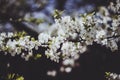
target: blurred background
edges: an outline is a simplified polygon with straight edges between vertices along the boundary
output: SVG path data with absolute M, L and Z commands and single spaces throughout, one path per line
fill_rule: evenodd
M 109 4 L 110 0 L 0 0 L 0 32 L 6 31 L 4 32 L 11 31 L 27 30 L 29 34 L 29 30 L 28 30 L 29 28 L 31 32 L 32 30 L 34 33 L 33 35 L 40 32 L 46 28 L 48 27 L 48 25 L 54 22 L 53 19 L 54 10 L 58 10 L 63 11 L 63 15 L 69 15 L 73 16 L 94 11 L 98 9 L 98 7 L 103 6 L 107 6 Z M 28 29 L 26 29 L 27 27 Z
M 0 76 L 4 76 L 8 73 L 17 73 L 21 75 L 26 79 L 24 80 L 106 80 L 105 77 L 105 73 L 106 71 L 113 72 L 120 74 L 120 59 L 120 55 L 120 51 L 114 52 L 116 54 L 114 54 L 108 49 L 107 49 L 103 46 L 97 45 L 99 44 L 94 44 L 94 46 L 88 46 L 88 50 L 89 49 L 86 53 L 81 55 L 79 60 L 77 61 L 78 65 L 78 66 L 73 69 L 71 73 L 66 73 L 62 72 L 61 73 L 59 69 L 62 64 L 63 63 L 56 63 L 51 61 L 44 56 L 41 58 L 37 60 L 31 60 L 26 62 L 18 56 L 14 57 L 7 55 L 0 54 Z M 108 4 L 112 1 L 116 1 L 114 0 L 0 0 L 0 32 L 11 32 L 22 31 L 26 31 L 29 35 L 37 38 L 38 34 L 44 31 L 53 23 L 54 23 L 54 17 L 53 19 L 54 12 L 56 9 L 62 11 L 63 11 L 63 16 L 68 15 L 72 16 L 76 16 L 81 14 L 88 13 L 95 11 L 101 6 L 108 6 Z M 57 73 L 55 77 L 48 76 L 47 73 L 48 70 L 53 71 L 57 71 Z M 8 66 L 8 62 L 10 66 L 9 68 Z M 120 42 L 119 45 L 120 47 Z

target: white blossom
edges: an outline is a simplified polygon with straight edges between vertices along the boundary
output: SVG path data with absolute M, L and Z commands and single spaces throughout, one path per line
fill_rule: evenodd
M 0 51 L 5 51 L 5 53 L 9 53 L 12 55 L 10 56 L 21 55 L 21 57 L 25 59 L 25 60 L 29 60 L 29 59 L 32 55 L 33 54 L 32 51 L 34 48 L 40 46 L 39 42 L 37 41 L 33 41 L 31 37 L 30 39 L 30 36 L 25 36 L 19 37 L 17 36 L 16 32 L 15 34 L 11 32 L 7 33 L 8 34 L 4 33 L 1 33 L 0 36 L 1 34 L 0 39 L 0 44 L 1 42 L 0 47 Z M 11 39 L 14 38 L 16 39 Z M 16 38 L 18 37 L 18 39 Z
M 38 37 L 40 43 L 47 43 L 50 37 L 50 35 L 46 33 L 41 33 Z
M 48 71 L 47 74 L 48 76 L 55 77 L 57 74 L 58 73 L 54 70 L 50 71 Z
M 39 36 L 39 42 L 46 44 L 47 44 L 48 48 L 45 52 L 46 56 L 55 61 L 60 61 L 56 59 L 60 59 L 62 54 L 62 59 L 72 58 L 71 57 L 75 60 L 78 58 L 78 54 L 83 53 L 87 50 L 87 46 L 90 45 L 92 45 L 93 42 L 97 42 L 98 44 L 105 45 L 108 47 L 110 47 L 112 51 L 117 50 L 118 48 L 117 43 L 116 45 L 116 40 L 111 42 L 111 37 L 119 34 L 119 31 L 115 31 L 118 30 L 119 22 L 118 18 L 113 19 L 110 15 L 109 11 L 104 7 L 102 7 L 100 11 L 95 14 L 88 14 L 90 15 L 84 14 L 83 18 L 82 16 L 78 17 L 78 16 L 73 17 L 69 16 L 64 16 L 58 19 L 55 19 L 55 23 L 52 25 L 51 26 L 49 30 L 48 28 L 48 31 L 42 34 L 43 33 L 40 33 L 41 39 Z M 107 22 L 111 21 L 112 26 Z M 105 13 L 105 14 L 102 13 L 106 12 Z M 115 25 L 115 29 L 114 27 Z M 117 41 L 119 41 L 118 39 Z M 76 59 L 74 59 L 75 57 Z M 98 18 L 99 17 L 101 18 Z
M 67 67 L 66 69 L 65 67 L 65 72 L 68 73 L 70 73 L 72 69 L 71 67 Z
M 108 72 L 107 75 L 106 75 L 108 80 L 120 80 L 120 74 Z

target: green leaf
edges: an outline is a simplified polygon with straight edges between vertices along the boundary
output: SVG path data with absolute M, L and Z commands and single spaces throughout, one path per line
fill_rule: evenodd
M 21 76 L 16 79 L 17 80 L 24 80 L 24 77 Z
M 34 58 L 36 60 L 42 57 L 42 55 L 40 54 L 36 54 Z
M 54 10 L 54 12 L 53 17 L 57 19 L 61 18 L 61 14 L 62 15 L 64 11 Z

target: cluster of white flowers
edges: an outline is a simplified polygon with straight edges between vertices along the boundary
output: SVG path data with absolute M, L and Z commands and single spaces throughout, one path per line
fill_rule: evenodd
M 55 19 L 55 23 L 53 24 L 51 29 L 48 31 L 39 35 L 39 42 L 41 42 L 48 45 L 48 48 L 46 52 L 45 53 L 47 56 L 51 58 L 51 60 L 58 61 L 58 60 L 60 57 L 60 56 L 64 59 L 73 57 L 79 53 L 82 53 L 86 51 L 87 49 L 87 45 L 92 45 L 93 42 L 97 42 L 99 44 L 106 45 L 106 46 L 111 48 L 112 51 L 114 51 L 118 49 L 117 43 L 115 42 L 119 41 L 119 38 L 113 38 L 116 37 L 118 35 L 120 35 L 119 30 L 120 30 L 118 26 L 119 26 L 119 18 L 114 19 L 111 17 L 107 15 L 103 15 L 99 13 L 97 13 L 93 15 L 84 15 L 84 17 L 75 17 L 73 18 L 69 16 L 65 16 L 60 18 L 61 19 Z M 111 21 L 111 23 L 109 23 L 107 22 Z M 113 25 L 114 23 L 116 25 Z M 109 24 L 113 24 L 111 25 Z M 101 18 L 98 18 L 99 17 Z
M 38 46 L 46 47 L 48 49 L 45 51 L 45 55 L 49 58 L 54 61 L 59 62 L 60 59 L 66 60 L 69 59 L 73 59 L 74 61 L 78 59 L 80 54 L 85 52 L 87 50 L 87 46 L 93 44 L 93 42 L 95 42 L 99 44 L 104 45 L 107 47 L 108 47 L 113 51 L 117 50 L 118 49 L 117 42 L 120 41 L 120 37 L 119 39 L 120 33 L 120 26 L 119 28 L 120 22 L 120 15 L 116 14 L 110 14 L 108 9 L 104 7 L 101 7 L 99 11 L 95 13 L 88 14 L 84 14 L 80 16 L 70 17 L 72 16 L 64 16 L 60 18 L 56 19 L 55 18 L 55 23 L 52 25 L 50 27 L 47 31 L 40 33 L 38 37 L 38 40 L 33 40 L 28 36 L 21 37 L 17 39 L 14 39 L 15 34 L 11 33 L 5 34 L 7 33 L 1 33 L 0 36 L 0 50 L 3 51 L 10 53 L 13 56 L 17 54 L 21 54 L 21 56 L 27 60 L 28 60 L 29 57 L 33 55 L 32 52 L 34 48 L 38 50 Z M 119 3 L 115 5 L 117 5 L 117 9 L 119 7 Z
M 86 49 L 85 46 L 83 49 L 82 45 L 83 47 L 82 43 L 78 42 L 73 42 L 78 36 L 77 32 L 80 32 L 81 29 L 80 28 L 83 28 L 84 28 L 82 23 L 79 23 L 79 21 L 77 18 L 74 18 L 78 20 L 78 21 L 74 21 L 70 16 L 66 16 L 64 17 L 60 18 L 62 19 L 55 19 L 55 24 L 53 24 L 51 29 L 48 32 L 44 33 L 46 35 L 44 36 L 43 37 L 43 33 L 38 36 L 40 37 L 38 37 L 40 42 L 43 41 L 44 41 L 45 45 L 46 44 L 49 43 L 48 46 L 49 47 L 45 53 L 45 54 L 53 60 L 55 61 L 59 61 L 57 60 L 61 57 L 60 56 L 64 59 L 71 57 L 73 57 L 79 53 L 79 52 L 83 53 Z M 81 27 L 79 28 L 77 27 Z M 44 40 L 43 39 L 44 37 Z M 47 40 L 47 43 L 46 42 Z
M 79 62 L 75 61 L 81 56 L 79 55 L 74 56 L 77 58 L 72 58 L 66 59 L 63 61 L 62 62 L 62 66 L 60 68 L 60 72 L 70 73 L 74 67 L 78 67 L 79 66 Z
M 120 0 L 116 0 L 116 4 L 115 5 L 112 1 L 110 4 L 108 8 L 111 9 L 112 12 L 120 14 Z
M 106 74 L 106 78 L 109 80 L 120 80 L 120 75 L 119 74 L 107 72 Z
M 7 33 L 1 33 L 0 36 L 0 51 L 4 51 L 6 54 L 9 53 L 12 55 L 10 56 L 21 55 L 21 57 L 25 59 L 26 60 L 28 60 L 32 55 L 33 57 L 33 49 L 35 48 L 37 51 L 38 47 L 39 45 L 40 47 L 40 43 L 37 41 L 36 41 L 32 38 L 29 37 L 31 36 L 21 36 L 21 37 L 17 35 L 19 34 L 15 33 L 15 34 L 11 32 Z
M 39 34 L 38 39 L 39 40 L 35 40 L 35 39 L 23 34 L 11 33 L 13 32 L 5 33 L 0 33 L 0 52 L 4 52 L 5 54 L 9 54 L 8 53 L 12 56 L 19 55 L 27 61 L 31 57 L 34 55 L 34 53 L 33 55 L 34 50 L 38 50 L 39 46 L 40 47 L 47 49 L 44 51 L 46 56 L 52 60 L 56 62 L 60 62 L 58 61 L 62 60 L 62 66 L 60 67 L 60 71 L 68 73 L 71 72 L 73 67 L 79 66 L 80 65 L 75 62 L 79 59 L 80 55 L 86 51 L 87 51 L 87 46 L 89 45 L 93 45 L 94 42 L 98 44 L 100 44 L 106 46 L 106 47 L 111 49 L 111 51 L 117 51 L 119 46 L 117 44 L 120 40 L 120 0 L 117 0 L 115 4 L 111 2 L 109 8 L 108 6 L 108 10 L 106 7 L 100 7 L 100 9 L 98 12 L 89 14 L 85 14 L 78 16 L 73 17 L 69 16 L 63 16 L 59 18 L 55 19 L 55 23 L 50 26 L 47 31 L 45 31 Z M 110 80 L 120 80 L 120 75 L 118 75 L 114 73 L 110 73 L 109 77 L 107 78 Z M 57 74 L 58 73 L 54 70 L 47 72 L 47 75 L 55 77 Z M 114 13 L 111 14 L 109 11 L 115 12 Z M 11 64 L 7 64 L 8 68 L 10 65 Z M 40 57 L 40 55 L 37 56 Z
M 63 66 L 60 69 L 61 72 L 67 72 L 67 73 L 71 72 L 72 68 L 70 67 L 75 67 L 77 59 L 79 59 L 81 53 L 83 53 L 87 50 L 87 46 L 93 44 L 93 42 L 103 45 L 111 49 L 111 51 L 119 50 L 118 49 L 118 47 L 117 42 L 120 41 L 120 15 L 116 14 L 111 14 L 107 8 L 105 7 L 100 7 L 100 9 L 98 12 L 89 14 L 84 14 L 80 16 L 70 17 L 72 16 L 64 16 L 58 19 L 55 19 L 55 23 L 48 29 L 48 31 L 41 33 L 38 38 L 39 42 L 41 42 L 46 45 L 47 49 L 45 52 L 45 55 L 49 58 L 54 61 L 59 62 L 60 59 L 63 59 L 63 63 L 62 61 Z M 118 4 L 119 6 L 119 3 Z

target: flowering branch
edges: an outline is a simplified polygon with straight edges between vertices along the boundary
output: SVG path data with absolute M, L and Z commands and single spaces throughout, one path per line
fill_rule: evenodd
M 109 80 L 120 80 L 120 75 L 115 73 L 108 72 L 104 73 L 106 74 L 106 78 Z
M 6 52 L 5 53 L 5 54 L 9 53 L 12 55 L 10 56 L 20 55 L 21 53 L 21 57 L 25 59 L 26 60 L 28 60 L 32 55 L 33 57 L 33 49 L 36 48 L 34 49 L 38 50 L 38 46 L 41 44 L 37 42 L 39 41 L 36 41 L 33 37 L 32 39 L 29 35 L 28 37 L 25 32 L 14 33 L 10 32 L 8 33 L 1 33 L 0 36 L 0 51 Z
M 93 42 L 95 42 L 99 44 L 104 45 L 107 47 L 108 47 L 113 51 L 118 50 L 117 42 L 120 41 L 120 37 L 119 39 L 120 33 L 120 26 L 119 28 L 120 22 L 120 16 L 115 14 L 114 15 L 110 14 L 108 9 L 104 7 L 101 7 L 101 8 L 98 12 L 89 14 L 84 14 L 81 16 L 77 16 L 73 17 L 69 16 L 65 16 L 58 18 L 58 16 L 55 20 L 55 23 L 51 25 L 49 29 L 47 31 L 40 33 L 37 40 L 26 35 L 20 36 L 21 35 L 20 33 L 18 37 L 17 34 L 10 33 L 6 34 L 7 33 L 1 33 L 0 36 L 0 50 L 6 52 L 4 53 L 9 53 L 13 56 L 21 54 L 21 57 L 25 58 L 26 61 L 27 59 L 28 61 L 29 57 L 33 56 L 33 49 L 38 49 L 38 47 L 42 47 L 46 48 L 45 53 L 46 56 L 52 60 L 58 62 L 62 58 L 63 60 L 67 59 L 71 59 L 75 60 L 79 58 L 78 56 L 82 53 L 83 53 L 87 50 L 87 46 L 93 44 Z M 117 17 L 112 17 L 115 16 Z M 113 38 L 115 39 L 110 39 Z

